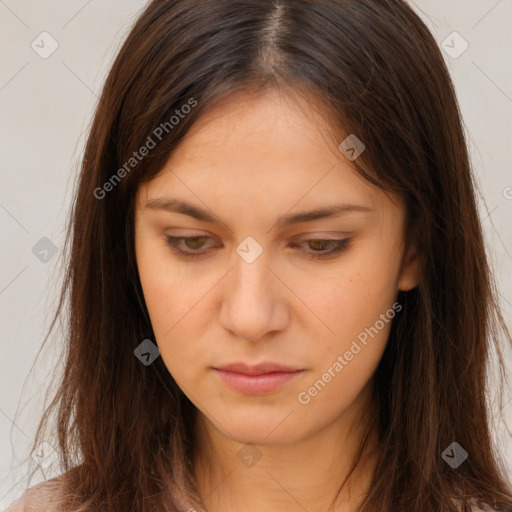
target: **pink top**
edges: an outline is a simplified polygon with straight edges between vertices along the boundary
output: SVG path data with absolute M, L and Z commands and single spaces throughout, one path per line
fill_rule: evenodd
M 59 512 L 59 504 L 58 493 L 61 483 L 57 478 L 38 484 L 30 488 L 19 498 L 12 503 L 8 508 L 6 512 Z M 473 512 L 493 512 L 491 508 L 483 509 L 474 505 Z
M 12 503 L 8 508 L 6 512 L 56 512 L 59 510 L 58 503 L 58 493 L 61 483 L 58 479 L 53 479 L 48 481 L 42 482 L 30 488 L 19 498 Z

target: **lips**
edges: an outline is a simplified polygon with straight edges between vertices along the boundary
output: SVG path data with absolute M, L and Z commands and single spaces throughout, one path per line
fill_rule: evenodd
M 244 363 L 235 363 L 224 366 L 215 368 L 215 369 L 230 372 L 239 373 L 247 375 L 262 375 L 276 372 L 283 373 L 292 373 L 300 371 L 302 369 L 290 367 L 275 363 L 263 363 L 256 365 L 248 365 Z
M 214 369 L 221 382 L 237 392 L 248 395 L 261 395 L 275 391 L 292 381 L 305 370 L 274 363 L 264 363 L 256 365 L 249 365 L 242 363 L 234 363 Z

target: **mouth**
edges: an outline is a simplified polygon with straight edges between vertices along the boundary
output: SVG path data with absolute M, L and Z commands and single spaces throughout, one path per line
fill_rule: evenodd
M 279 389 L 302 374 L 306 370 L 294 368 L 272 363 L 267 363 L 251 366 L 241 363 L 237 363 L 213 369 L 223 383 L 232 389 L 243 394 L 254 395 L 261 395 L 273 392 Z

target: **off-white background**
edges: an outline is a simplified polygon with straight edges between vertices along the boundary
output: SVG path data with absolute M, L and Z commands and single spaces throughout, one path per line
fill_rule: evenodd
M 1 136 L 0 162 L 1 170 L 0 205 L 1 250 L 0 289 L 1 324 L 0 391 L 0 509 L 4 508 L 21 493 L 25 480 L 27 447 L 32 440 L 41 409 L 43 390 L 51 379 L 46 373 L 59 362 L 58 351 L 50 351 L 39 359 L 34 371 L 28 376 L 54 308 L 58 286 L 64 231 L 73 186 L 93 109 L 110 63 L 133 21 L 146 2 L 142 0 L 0 0 L 1 67 L 0 72 Z M 462 46 L 450 35 L 455 30 L 468 42 L 469 48 L 456 59 L 444 54 L 454 80 L 467 130 L 478 183 L 487 207 L 481 202 L 480 210 L 508 325 L 512 317 L 511 267 L 512 229 L 511 115 L 512 101 L 511 40 L 512 0 L 416 0 L 411 3 L 433 32 L 440 46 L 445 40 L 457 50 Z M 42 59 L 30 45 L 44 30 L 58 42 L 58 48 L 48 59 Z M 45 236 L 57 247 L 57 253 L 44 264 L 31 250 Z M 497 442 L 512 474 L 512 438 L 503 436 L 504 425 L 497 424 Z M 512 428 L 511 392 L 508 388 L 503 410 L 508 426 Z M 49 478 L 39 470 L 37 479 Z M 508 353 L 507 362 L 511 367 L 512 359 Z M 58 340 L 48 347 L 58 347 Z

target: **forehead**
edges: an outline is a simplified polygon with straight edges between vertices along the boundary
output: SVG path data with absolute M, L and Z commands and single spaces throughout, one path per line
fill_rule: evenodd
M 286 95 L 277 91 L 270 91 L 263 95 L 239 93 L 206 111 L 190 129 L 157 177 L 140 187 L 139 195 L 144 203 L 171 191 L 198 202 L 215 205 L 225 205 L 227 201 L 235 208 L 240 207 L 247 211 L 251 209 L 255 214 L 263 209 L 275 209 L 275 213 L 293 208 L 296 203 L 301 210 L 337 203 L 359 203 L 378 208 L 384 198 L 381 191 L 362 177 L 338 149 L 339 137 L 337 127 L 333 126 L 325 106 L 315 96 Z
M 298 158 L 308 155 L 308 160 L 317 160 L 326 152 L 334 153 L 338 158 L 337 143 L 339 128 L 329 119 L 332 117 L 328 109 L 318 98 L 309 92 L 297 92 L 290 90 L 283 92 L 273 89 L 263 93 L 237 92 L 209 109 L 196 121 L 182 141 L 182 145 L 187 146 L 187 154 L 194 153 L 198 155 L 218 149 L 222 151 L 227 147 L 240 158 L 245 150 L 251 157 L 258 153 L 262 158 L 266 155 L 275 156 L 297 154 Z M 316 149 L 317 155 L 310 155 Z M 176 157 L 181 156 L 178 149 Z

